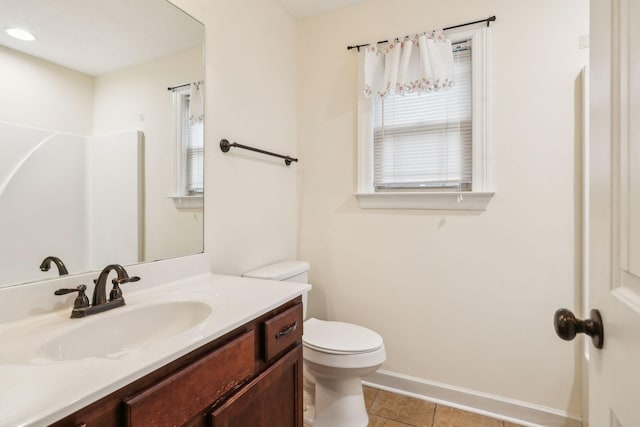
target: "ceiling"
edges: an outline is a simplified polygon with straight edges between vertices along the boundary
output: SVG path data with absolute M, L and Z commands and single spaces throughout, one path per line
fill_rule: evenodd
M 180 52 L 188 49 L 202 46 L 204 38 L 204 26 L 167 1 L 149 0 L 18 0 L 0 0 L 0 45 L 94 76 L 98 76 Z M 278 0 L 296 18 L 304 18 L 360 3 L 367 0 Z M 13 39 L 5 33 L 3 29 L 16 27 L 28 30 L 38 38 L 33 42 L 26 42 Z
M 350 6 L 367 0 L 279 0 L 284 7 L 294 16 L 298 18 L 303 18 L 320 14 L 328 11 Z
M 90 75 L 97 76 L 197 47 L 201 47 L 204 40 L 204 26 L 167 1 L 153 0 L 102 0 L 98 1 L 74 0 L 0 0 L 0 45 L 5 46 Z M 38 38 L 33 42 L 26 42 L 13 39 L 3 31 L 9 27 L 17 27 L 31 31 Z

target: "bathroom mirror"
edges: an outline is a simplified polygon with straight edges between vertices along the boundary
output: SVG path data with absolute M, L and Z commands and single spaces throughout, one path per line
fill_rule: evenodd
M 204 26 L 167 0 L 120 0 L 98 1 L 74 0 L 0 0 L 0 242 L 0 287 L 43 280 L 59 276 L 55 263 L 48 272 L 38 268 L 48 255 L 60 258 L 70 274 L 99 270 L 111 262 L 127 265 L 203 252 L 203 168 Z M 15 39 L 5 31 L 10 28 L 27 30 L 35 40 Z

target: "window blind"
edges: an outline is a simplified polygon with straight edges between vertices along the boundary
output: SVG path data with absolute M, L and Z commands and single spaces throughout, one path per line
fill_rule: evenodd
M 449 190 L 453 189 L 465 191 L 472 189 L 472 129 L 471 52 L 471 40 L 461 43 L 457 43 L 454 48 L 455 84 L 452 88 L 434 92 L 389 96 L 384 99 L 374 98 L 374 186 L 377 191 L 400 189 Z
M 189 110 L 188 105 L 190 96 L 188 94 L 185 98 L 184 116 L 182 121 L 184 125 L 183 133 L 184 137 L 185 163 L 184 167 L 186 184 L 186 191 L 188 195 L 198 194 L 202 194 L 204 190 L 203 174 L 204 166 L 204 151 L 203 142 L 204 138 L 203 131 L 204 127 L 202 121 L 194 123 L 189 123 Z

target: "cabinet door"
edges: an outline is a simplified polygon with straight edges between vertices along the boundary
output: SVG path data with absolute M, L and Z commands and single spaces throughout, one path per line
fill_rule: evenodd
M 303 427 L 302 388 L 302 347 L 298 345 L 275 363 L 269 368 L 210 414 L 211 427 Z
M 254 366 L 255 332 L 251 330 L 228 343 L 192 364 L 172 374 L 163 380 L 144 390 L 124 400 L 125 424 L 130 427 L 160 427 L 182 425 L 199 415 L 204 423 L 205 408 L 228 393 L 252 375 Z

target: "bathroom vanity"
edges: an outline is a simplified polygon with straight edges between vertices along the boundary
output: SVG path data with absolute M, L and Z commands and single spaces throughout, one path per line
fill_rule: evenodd
M 302 427 L 302 352 L 301 348 L 302 306 L 299 297 L 205 345 L 53 424 L 57 427 L 68 426 L 161 426 L 178 425 L 227 427 L 259 426 Z
M 310 290 L 310 285 L 215 275 L 209 273 L 165 284 L 142 286 L 141 290 L 124 293 L 127 305 L 82 319 L 70 319 L 72 297 L 65 301 L 65 307 L 50 313 L 31 316 L 12 322 L 0 324 L 0 340 L 13 345 L 0 348 L 0 375 L 4 379 L 0 391 L 0 426 L 164 426 L 175 425 L 229 427 L 302 427 L 302 294 Z M 92 337 L 89 331 L 98 331 L 99 338 Z M 117 332 L 110 335 L 109 328 Z

